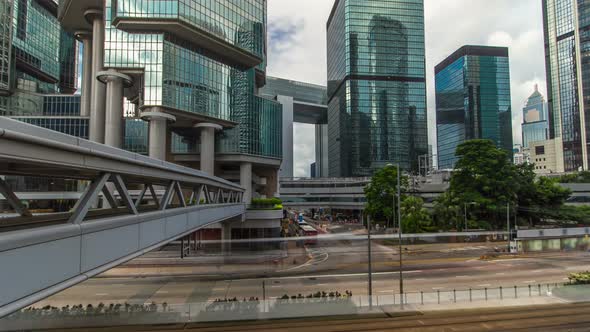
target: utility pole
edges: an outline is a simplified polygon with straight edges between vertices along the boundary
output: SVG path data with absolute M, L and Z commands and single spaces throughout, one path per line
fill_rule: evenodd
M 367 220 L 368 240 L 368 285 L 369 301 L 370 309 L 372 309 L 372 297 L 373 293 L 372 286 L 372 262 L 371 241 L 371 221 L 370 216 L 367 216 Z
M 507 206 L 507 222 L 508 240 L 508 252 L 510 252 L 511 233 L 510 230 L 510 204 L 508 201 Z
M 399 284 L 401 300 L 401 304 L 402 310 L 404 305 L 404 300 L 403 277 L 403 270 L 402 247 L 402 230 L 401 207 L 401 170 L 399 162 L 397 165 L 397 189 L 398 211 L 398 222 L 399 228 L 398 226 L 399 246 Z

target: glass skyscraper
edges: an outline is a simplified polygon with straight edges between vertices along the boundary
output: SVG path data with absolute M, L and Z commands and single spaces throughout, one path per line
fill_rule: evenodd
M 587 100 L 590 96 L 590 55 L 587 51 L 590 46 L 590 2 L 583 0 L 543 0 L 543 11 L 548 95 L 549 113 L 549 134 L 551 139 L 560 139 L 563 143 L 563 167 L 566 172 L 582 169 L 588 170 L 589 157 L 588 152 L 588 145 L 590 141 L 590 104 Z
M 507 48 L 480 46 L 463 46 L 435 67 L 436 95 L 436 113 L 438 152 L 438 169 L 453 169 L 457 160 L 455 153 L 458 146 L 465 141 L 475 139 L 489 139 L 495 142 L 497 146 L 512 154 L 513 145 L 509 61 Z
M 529 148 L 531 142 L 538 142 L 547 140 L 549 136 L 548 111 L 547 105 L 543 97 L 538 90 L 538 86 L 535 86 L 535 91 L 528 99 L 526 105 L 523 110 L 522 139 L 522 146 L 525 148 Z
M 391 163 L 399 163 L 406 171 L 417 171 L 419 156 L 428 154 L 426 102 L 424 24 L 424 0 L 336 0 L 327 24 L 328 94 L 329 160 L 330 176 L 371 176 L 374 171 Z

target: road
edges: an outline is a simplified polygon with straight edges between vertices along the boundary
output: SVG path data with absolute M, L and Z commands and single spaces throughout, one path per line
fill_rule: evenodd
M 161 276 L 106 278 L 95 278 L 57 294 L 37 304 L 39 306 L 48 304 L 56 306 L 79 304 L 116 303 L 146 303 L 151 302 L 175 304 L 194 303 L 234 297 L 238 298 L 263 297 L 263 282 L 266 298 L 273 298 L 285 295 L 309 294 L 319 291 L 337 291 L 343 293 L 348 290 L 357 295 L 367 294 L 367 265 L 360 257 L 362 253 L 355 252 L 354 247 L 332 246 L 312 249 L 309 261 L 272 276 L 264 278 L 235 278 L 231 275 L 212 273 L 205 275 L 176 275 L 166 276 L 166 268 L 160 268 Z M 478 259 L 481 249 L 478 245 L 462 246 L 465 250 L 451 249 L 446 245 L 442 252 L 430 252 L 428 246 L 422 248 L 422 254 L 406 254 L 404 269 L 405 292 L 423 292 L 448 291 L 455 289 L 510 287 L 565 282 L 569 273 L 590 270 L 590 253 L 558 253 L 529 257 L 483 261 Z M 398 291 L 399 268 L 394 250 L 377 245 L 377 252 L 374 257 L 374 295 L 388 295 Z

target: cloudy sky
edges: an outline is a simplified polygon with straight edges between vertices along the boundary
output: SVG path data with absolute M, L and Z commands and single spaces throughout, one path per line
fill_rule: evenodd
M 541 0 L 425 0 L 428 107 L 430 143 L 436 147 L 434 81 L 434 66 L 463 45 L 470 44 L 505 46 L 510 48 L 511 79 L 514 141 L 520 144 L 521 136 L 522 108 L 528 96 L 533 92 L 534 84 L 539 84 L 540 91 L 546 96 Z M 268 75 L 325 85 L 326 81 L 326 23 L 334 0 L 269 0 L 269 60 Z M 314 133 L 313 126 L 305 125 L 295 125 L 295 176 L 309 176 L 309 166 L 315 159 Z

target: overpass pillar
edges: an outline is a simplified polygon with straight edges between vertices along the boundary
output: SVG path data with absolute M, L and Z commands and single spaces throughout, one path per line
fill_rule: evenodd
M 92 64 L 93 47 L 92 46 L 92 32 L 88 31 L 79 31 L 75 33 L 75 38 L 83 43 L 83 58 L 81 90 L 81 102 L 80 115 L 84 117 L 89 117 L 91 108 L 91 93 L 93 81 L 92 76 L 93 71 Z
M 99 72 L 97 76 L 98 80 L 106 84 L 106 89 L 105 132 L 105 144 L 111 146 L 118 148 L 123 148 L 124 136 L 124 123 L 123 96 L 124 88 L 132 86 L 132 78 L 115 70 L 111 69 L 110 70 Z
M 197 123 L 194 127 L 200 130 L 200 141 L 201 145 L 200 156 L 200 167 L 202 171 L 210 175 L 214 175 L 215 165 L 215 131 L 221 131 L 223 128 L 219 125 L 211 123 Z
M 225 222 L 221 222 L 221 227 L 222 233 L 221 231 L 222 245 L 222 254 L 225 255 L 229 255 L 231 252 L 231 222 L 227 221 Z
M 243 197 L 243 202 L 250 206 L 252 199 L 252 164 L 244 162 L 240 164 L 240 186 L 244 188 L 245 190 Z
M 93 37 L 92 44 L 92 72 L 91 77 L 92 81 L 91 90 L 91 98 L 90 117 L 89 136 L 90 140 L 99 143 L 104 143 L 105 131 L 105 103 L 106 85 L 97 80 L 98 73 L 103 70 L 104 64 L 104 46 L 105 34 L 104 15 L 102 9 L 89 9 L 84 14 L 86 19 L 93 27 L 92 33 Z
M 141 113 L 141 118 L 146 121 L 149 121 L 149 138 L 148 145 L 149 157 L 161 160 L 166 160 L 168 144 L 167 131 L 168 122 L 173 122 L 177 119 L 171 115 L 161 111 L 161 109 L 157 107 L 153 107 L 148 110 Z

